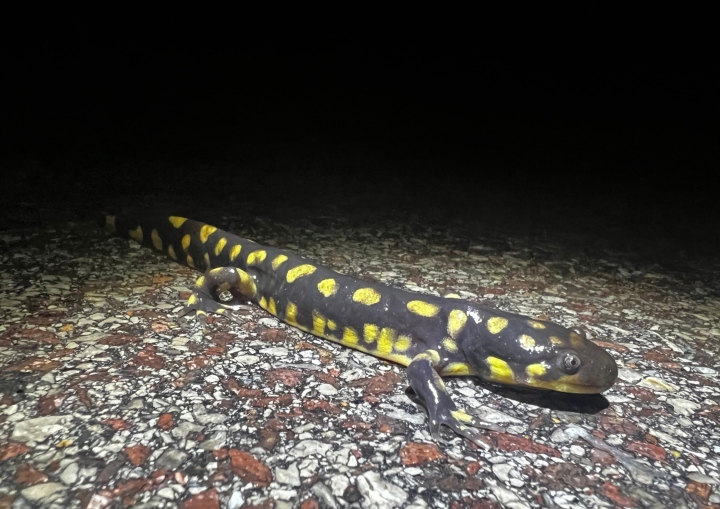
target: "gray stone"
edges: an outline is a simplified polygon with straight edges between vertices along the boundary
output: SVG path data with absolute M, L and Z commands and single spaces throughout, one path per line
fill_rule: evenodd
M 275 479 L 278 483 L 293 486 L 300 486 L 301 484 L 298 467 L 296 463 L 291 463 L 286 470 L 279 467 L 275 468 Z
M 39 484 L 23 489 L 20 494 L 27 500 L 33 502 L 41 501 L 46 504 L 51 502 L 62 495 L 62 491 L 66 490 L 65 486 L 59 483 L 50 482 L 48 483 Z
M 25 443 L 30 441 L 41 442 L 51 435 L 67 429 L 67 424 L 72 421 L 72 415 L 54 415 L 25 420 L 17 423 L 14 428 L 11 437 L 12 440 Z
M 189 455 L 181 450 L 173 449 L 168 449 L 156 460 L 155 467 L 157 469 L 174 470 L 181 466 L 187 459 Z
M 372 509 L 390 509 L 402 506 L 407 500 L 408 496 L 406 492 L 394 484 L 383 480 L 378 472 L 372 471 L 368 471 L 357 478 L 356 484 L 359 492 L 365 498 L 361 507 Z

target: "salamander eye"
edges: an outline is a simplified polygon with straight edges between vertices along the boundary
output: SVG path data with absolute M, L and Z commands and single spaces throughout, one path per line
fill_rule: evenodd
M 561 362 L 562 368 L 566 373 L 571 375 L 576 373 L 579 369 L 581 365 L 581 361 L 579 357 L 574 353 L 566 352 L 562 357 Z

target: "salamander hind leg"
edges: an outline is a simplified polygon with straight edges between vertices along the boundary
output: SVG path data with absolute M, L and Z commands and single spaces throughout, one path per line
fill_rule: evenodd
M 243 304 L 255 297 L 257 291 L 254 281 L 246 272 L 234 267 L 219 267 L 208 271 L 196 281 L 192 294 L 189 298 L 184 309 L 179 314 L 179 318 L 195 311 L 197 321 L 203 326 L 206 322 L 207 313 L 213 313 L 228 317 L 234 321 L 239 322 L 239 317 L 233 312 L 239 308 L 250 308 Z M 219 297 L 225 292 L 229 292 L 232 296 L 232 300 L 224 302 Z
M 440 366 L 440 355 L 434 350 L 426 350 L 413 358 L 407 369 L 409 384 L 427 409 L 431 436 L 435 441 L 442 441 L 440 434 L 440 426 L 444 425 L 481 447 L 488 449 L 488 444 L 481 439 L 482 435 L 478 430 L 479 428 L 501 432 L 505 430 L 495 425 L 485 423 L 467 413 L 466 411 L 457 407 L 446 390 L 444 382 L 437 372 Z

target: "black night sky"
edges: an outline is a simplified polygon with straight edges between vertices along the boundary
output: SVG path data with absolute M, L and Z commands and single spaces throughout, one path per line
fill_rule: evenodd
M 459 42 L 408 39 L 401 43 L 363 41 L 306 45 L 295 42 L 203 44 L 189 38 L 159 43 L 57 39 L 5 48 L 6 88 L 0 145 L 0 163 L 4 167 L 2 228 L 14 227 L 14 209 L 34 210 L 41 220 L 84 219 L 100 210 L 160 198 L 166 201 L 196 199 L 221 204 L 243 200 L 356 210 L 369 202 L 375 208 L 493 223 L 496 228 L 591 229 L 601 236 L 623 235 L 710 253 L 717 245 L 717 169 L 720 162 L 717 83 L 711 63 L 658 39 L 620 49 L 571 42 L 553 47 L 522 43 L 513 48 L 470 39 Z

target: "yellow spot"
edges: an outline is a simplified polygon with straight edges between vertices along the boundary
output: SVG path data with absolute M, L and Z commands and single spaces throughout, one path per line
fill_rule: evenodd
M 209 255 L 208 253 L 204 253 L 205 266 L 209 268 L 211 265 Z
M 394 347 L 396 351 L 403 352 L 407 351 L 411 345 L 412 341 L 410 336 L 404 335 L 400 335 L 395 343 Z
M 242 246 L 238 244 L 238 245 L 233 246 L 233 247 L 230 252 L 230 261 L 235 261 L 235 260 L 241 252 Z
M 463 311 L 459 310 L 452 310 L 449 314 L 447 328 L 447 332 L 451 337 L 456 339 L 458 335 L 463 328 L 467 320 L 467 315 Z
M 207 313 L 203 310 L 196 310 L 196 314 L 199 315 L 203 316 L 207 316 Z
M 430 317 L 436 316 L 440 308 L 436 305 L 419 300 L 414 300 L 407 303 L 407 308 L 412 312 L 421 316 Z
M 328 320 L 327 322 L 327 326 L 329 330 L 333 331 L 337 329 L 337 323 L 332 320 Z
M 156 250 L 161 251 L 162 251 L 162 240 L 159 235 L 156 229 L 151 230 L 151 240 L 153 245 Z
M 521 347 L 526 350 L 530 351 L 534 348 L 536 343 L 534 339 L 534 338 L 528 335 L 521 335 L 518 339 L 518 341 Z
M 257 288 L 254 281 L 246 272 L 236 268 L 240 281 L 239 287 L 241 294 L 249 299 L 255 297 L 257 293 Z
M 250 253 L 247 258 L 247 265 L 253 265 L 261 263 L 265 259 L 267 254 L 265 250 L 257 250 Z
M 200 288 L 204 285 L 205 281 L 205 276 L 200 276 L 196 281 L 195 286 L 196 288 Z
M 456 411 L 451 411 L 451 415 L 457 420 L 466 423 L 471 423 L 473 422 L 473 418 L 464 410 L 454 410 Z
M 297 305 L 289 301 L 286 308 L 285 319 L 287 322 L 292 324 L 296 324 L 298 310 Z
M 191 243 L 191 234 L 187 234 L 182 237 L 181 243 L 183 250 L 187 251 L 187 250 Z
M 223 267 L 219 267 L 209 271 L 211 275 L 216 276 L 218 276 L 222 274 L 224 270 L 224 268 Z
M 318 283 L 318 289 L 325 297 L 329 297 L 335 294 L 338 288 L 338 284 L 334 279 L 330 278 L 331 279 L 326 279 Z
M 500 382 L 510 383 L 514 382 L 514 374 L 511 368 L 506 361 L 496 357 L 488 357 L 486 361 L 490 369 L 491 376 L 492 380 Z
M 194 304 L 197 302 L 197 298 L 196 295 L 192 294 L 188 299 L 187 303 L 190 305 Z
M 186 218 L 177 216 L 171 216 L 168 218 L 170 223 L 176 228 L 180 228 L 187 220 Z
M 564 343 L 564 341 L 560 338 L 556 336 L 550 336 L 550 340 L 552 344 L 557 345 L 563 345 Z
M 215 313 L 220 314 L 224 314 L 226 311 L 226 309 L 224 308 L 217 308 L 219 309 L 215 310 Z
M 195 268 L 194 261 L 192 257 L 193 256 L 187 255 L 186 259 L 186 263 L 189 267 L 194 268 Z
M 377 352 L 381 354 L 387 354 L 392 352 L 393 346 L 396 336 L 396 331 L 390 328 L 383 328 L 380 332 L 378 339 L 377 346 Z
M 545 374 L 547 370 L 545 366 L 539 362 L 535 364 L 531 364 L 527 366 L 525 371 L 528 376 L 533 377 L 541 376 Z
M 321 314 L 315 310 L 314 310 L 312 314 L 313 324 L 313 333 L 321 336 L 324 334 L 326 323 L 326 318 Z
M 223 293 L 229 290 L 231 287 L 230 283 L 226 282 L 222 282 L 217 288 L 217 292 L 219 293 Z
M 442 342 L 444 349 L 452 353 L 454 353 L 458 351 L 458 347 L 456 342 L 453 339 L 449 338 L 445 338 Z
M 264 309 L 267 310 L 267 302 L 264 296 L 262 296 L 259 301 L 259 306 Z
M 217 229 L 216 227 L 209 225 L 206 224 L 201 227 L 199 235 L 202 242 L 202 243 L 206 243 L 210 235 L 212 235 Z
M 288 259 L 287 255 L 281 254 L 274 258 L 272 262 L 272 266 L 273 270 L 277 270 L 279 266 L 283 263 L 288 260 Z
M 377 291 L 371 288 L 362 288 L 355 291 L 353 295 L 353 300 L 368 306 L 375 304 L 380 301 L 381 296 Z
M 459 376 L 474 375 L 475 371 L 471 367 L 469 364 L 456 362 L 457 363 L 450 363 L 443 369 L 442 374 L 445 375 Z
M 168 256 L 174 260 L 177 260 L 177 258 L 176 254 L 172 245 L 168 246 Z
M 506 318 L 498 317 L 493 317 L 487 320 L 486 326 L 488 330 L 493 334 L 497 334 L 501 332 L 508 324 L 508 320 Z
M 451 293 L 444 295 L 444 298 L 453 299 L 460 299 L 462 298 L 459 294 L 455 293 Z
M 584 346 L 584 342 L 583 338 L 579 335 L 573 332 L 571 332 L 569 338 L 570 336 L 570 339 L 571 345 L 577 348 L 581 348 Z
M 112 233 L 116 232 L 116 216 L 112 215 L 107 215 L 109 216 L 105 216 L 105 226 L 106 230 Z
M 267 309 L 271 314 L 276 315 L 277 313 L 276 304 L 275 300 L 271 297 L 268 302 L 268 307 Z
M 349 327 L 345 327 L 343 331 L 343 335 L 342 340 L 345 343 L 349 345 L 355 345 L 358 343 L 359 339 L 357 332 L 353 328 Z
M 528 320 L 528 325 L 535 329 L 544 329 L 546 328 L 545 324 L 542 323 L 537 321 L 532 320 Z
M 227 243 L 227 239 L 223 236 L 217 243 L 215 247 L 214 252 L 216 256 L 219 256 L 222 251 L 223 250 Z
M 378 333 L 378 326 L 374 324 L 364 324 L 363 336 L 365 341 L 370 343 L 374 342 L 377 337 Z
M 424 360 L 428 360 L 435 364 L 440 363 L 440 356 L 437 351 L 433 350 L 427 350 L 422 352 L 415 356 L 413 360 L 417 359 Z
M 316 267 L 312 265 L 308 264 L 303 264 L 288 270 L 286 277 L 287 283 L 292 283 L 299 278 L 312 274 L 316 271 Z
M 143 232 L 141 226 L 137 226 L 134 230 L 130 230 L 128 233 L 129 236 L 139 242 L 142 242 L 143 238 Z

